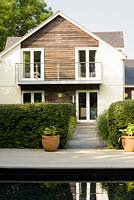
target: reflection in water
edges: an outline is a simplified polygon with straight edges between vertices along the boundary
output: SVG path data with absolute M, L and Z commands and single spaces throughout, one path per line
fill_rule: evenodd
M 84 182 L 58 183 L 50 183 L 43 182 L 45 183 L 0 183 L 0 200 L 128 200 L 133 200 L 134 198 L 134 184 L 133 182 L 121 183 L 104 183 L 87 182 L 89 183 Z
M 89 182 L 87 183 L 82 183 L 78 182 L 80 183 L 76 183 L 76 198 L 73 199 L 78 200 L 108 200 L 108 195 L 107 191 L 103 188 L 102 189 L 102 184 L 100 183 Z

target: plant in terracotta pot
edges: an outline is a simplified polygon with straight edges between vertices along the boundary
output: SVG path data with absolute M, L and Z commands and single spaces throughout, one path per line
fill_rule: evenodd
M 59 129 L 58 129 L 54 126 L 49 126 L 51 127 L 47 127 L 43 130 L 42 139 L 42 144 L 45 151 L 50 151 L 50 152 L 54 151 L 58 151 L 57 150 L 59 146 L 60 140 Z
M 130 123 L 129 123 L 127 127 L 128 128 L 118 130 L 122 132 L 121 140 L 122 142 L 122 145 L 125 151 L 130 152 L 134 152 L 134 124 Z

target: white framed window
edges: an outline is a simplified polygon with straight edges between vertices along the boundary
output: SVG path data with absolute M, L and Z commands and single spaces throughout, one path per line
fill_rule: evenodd
M 42 48 L 23 48 L 22 51 L 22 67 L 21 65 L 22 71 L 22 75 L 23 79 L 42 79 L 43 81 L 44 77 L 44 49 Z
M 132 90 L 131 93 L 131 99 L 134 99 L 134 90 Z
M 38 103 L 46 101 L 45 100 L 45 98 L 44 91 L 22 91 L 22 103 Z
M 80 47 L 82 48 L 76 48 L 75 51 L 76 70 L 76 78 L 79 79 L 87 79 L 91 78 L 96 77 L 96 66 L 95 68 L 96 62 L 96 56 L 97 48 L 93 47 L 94 48 L 84 48 Z

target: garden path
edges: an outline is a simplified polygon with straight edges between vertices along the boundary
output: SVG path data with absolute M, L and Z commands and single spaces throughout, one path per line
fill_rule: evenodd
M 76 126 L 75 133 L 73 135 L 72 139 L 70 140 L 66 146 L 66 148 L 73 149 L 97 149 L 104 148 L 105 146 L 104 142 L 99 139 L 97 131 L 97 126 L 96 122 L 92 122 L 88 123 L 78 123 Z

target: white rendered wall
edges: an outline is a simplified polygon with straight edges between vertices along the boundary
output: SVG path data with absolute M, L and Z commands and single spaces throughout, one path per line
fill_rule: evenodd
M 96 183 L 96 200 L 109 200 L 107 191 L 103 189 L 102 188 L 101 183 Z
M 96 58 L 96 62 L 102 62 L 102 83 L 100 86 L 98 97 L 98 114 L 101 114 L 104 110 L 108 108 L 110 104 L 116 101 L 123 100 L 124 86 L 124 73 L 123 62 L 121 59 L 121 55 L 118 51 L 102 42 L 99 42 L 99 49 L 98 47 Z M 15 68 L 15 63 L 20 63 L 21 52 L 20 51 L 20 47 L 18 44 L 18 46 L 4 56 L 3 55 L 2 60 L 0 63 L 0 104 L 22 103 L 21 102 L 21 92 L 19 86 L 16 85 Z
M 102 63 L 102 83 L 100 86 L 99 92 L 98 109 L 98 114 L 100 114 L 106 109 L 108 109 L 109 105 L 114 102 L 118 101 L 123 100 L 124 94 L 124 66 L 122 58 L 120 53 L 112 48 L 105 44 L 100 42 L 100 44 L 96 57 L 97 61 L 101 61 Z
M 2 59 L 0 62 L 0 104 L 12 104 L 21 103 L 21 93 L 20 88 L 21 87 L 17 86 L 16 81 L 15 63 L 20 63 L 20 47 L 19 45 L 16 47 L 8 53 L 2 57 Z

